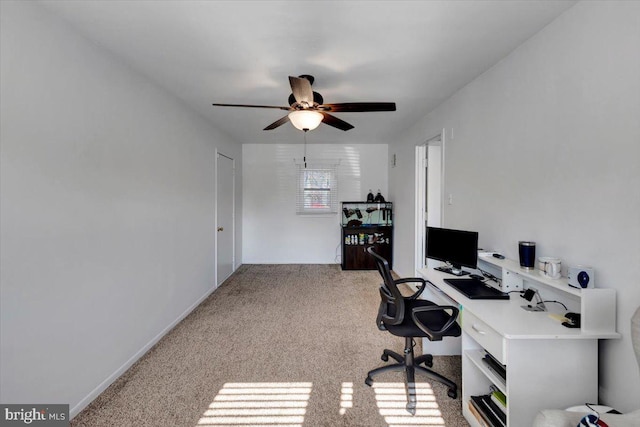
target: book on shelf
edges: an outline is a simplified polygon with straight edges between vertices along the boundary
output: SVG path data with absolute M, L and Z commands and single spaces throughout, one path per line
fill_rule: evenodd
M 496 416 L 497 416 L 500 421 L 502 426 L 506 426 L 506 423 L 507 419 L 505 409 L 504 409 L 499 405 L 493 402 L 490 395 L 486 395 L 484 400 L 488 406 L 491 412 Z
M 469 400 L 468 405 L 469 409 L 471 413 L 476 419 L 480 425 L 482 427 L 492 427 L 491 425 L 487 423 L 487 422 L 476 407 L 472 400 Z
M 506 381 L 506 366 L 501 364 L 498 360 L 493 357 L 490 353 L 486 352 L 485 356 L 482 359 L 486 366 L 499 377 Z
M 501 391 L 494 386 L 491 386 L 492 391 L 490 395 L 493 402 L 504 411 L 506 411 L 507 406 L 507 402 L 506 397 Z
M 471 402 L 486 424 L 487 424 L 491 427 L 506 427 L 506 413 L 496 405 L 491 399 L 491 395 L 487 394 L 488 395 L 471 396 Z

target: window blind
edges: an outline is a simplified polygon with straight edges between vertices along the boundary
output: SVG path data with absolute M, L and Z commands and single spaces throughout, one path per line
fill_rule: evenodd
M 321 164 L 313 164 L 308 162 L 305 164 L 297 164 L 297 184 L 296 213 L 301 215 L 308 214 L 328 214 L 338 212 L 338 196 L 337 165 Z

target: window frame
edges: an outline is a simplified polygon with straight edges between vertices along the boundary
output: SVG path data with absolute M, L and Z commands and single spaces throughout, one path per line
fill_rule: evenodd
M 296 215 L 323 215 L 336 214 L 338 210 L 338 190 L 337 165 L 298 165 L 297 172 Z M 310 206 L 308 200 L 309 194 L 316 193 L 320 195 L 327 192 L 326 201 L 318 206 Z M 310 178 L 308 173 L 318 173 L 329 174 L 323 178 L 324 182 L 320 185 L 316 186 L 310 186 L 309 183 Z

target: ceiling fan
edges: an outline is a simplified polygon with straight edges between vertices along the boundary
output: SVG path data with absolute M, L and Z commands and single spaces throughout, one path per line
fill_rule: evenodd
M 352 129 L 354 126 L 328 113 L 350 112 L 396 111 L 396 105 L 392 102 L 360 102 L 325 104 L 323 98 L 319 93 L 312 90 L 311 86 L 314 81 L 314 77 L 310 75 L 302 75 L 298 77 L 288 76 L 292 92 L 288 99 L 289 107 L 258 105 L 213 103 L 212 106 L 262 108 L 269 108 L 290 111 L 287 115 L 264 128 L 264 130 L 272 130 L 289 121 L 298 129 L 305 131 L 316 129 L 322 123 L 346 131 Z

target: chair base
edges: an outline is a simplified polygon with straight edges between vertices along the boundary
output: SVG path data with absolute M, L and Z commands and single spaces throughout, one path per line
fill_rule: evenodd
M 382 361 L 388 361 L 389 357 L 399 362 L 390 365 L 386 365 L 369 371 L 365 382 L 368 386 L 372 386 L 374 376 L 383 372 L 394 371 L 405 371 L 405 385 L 408 398 L 406 408 L 409 413 L 415 416 L 416 407 L 415 373 L 420 372 L 424 374 L 429 378 L 445 385 L 449 388 L 447 394 L 452 399 L 457 398 L 457 385 L 450 380 L 428 368 L 419 365 L 423 363 L 430 368 L 433 364 L 433 356 L 429 354 L 419 356 L 414 358 L 412 337 L 406 337 L 405 341 L 404 356 L 385 348 L 381 357 Z

